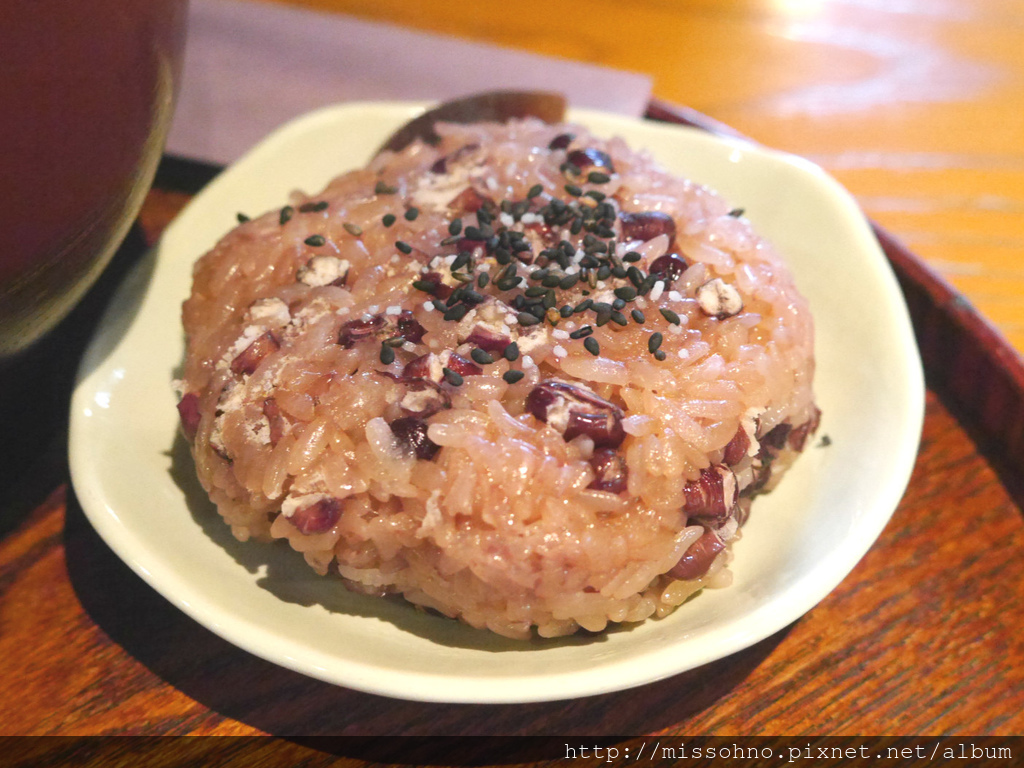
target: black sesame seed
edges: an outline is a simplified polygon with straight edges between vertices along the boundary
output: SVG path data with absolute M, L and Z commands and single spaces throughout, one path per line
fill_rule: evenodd
M 625 285 L 614 290 L 615 296 L 625 301 L 631 301 L 636 298 L 637 292 L 635 288 L 631 286 Z
M 641 254 L 635 251 L 630 251 L 625 254 L 622 258 L 623 261 L 629 263 L 634 263 L 640 261 L 642 258 Z
M 564 186 L 565 191 L 571 196 L 578 197 L 582 195 L 582 190 L 579 186 L 572 184 L 568 184 Z
M 294 213 L 294 208 L 291 206 L 285 206 L 280 210 L 279 220 L 279 224 L 283 225 L 290 221 Z
M 745 212 L 745 208 L 736 208 L 729 211 L 728 215 L 735 218 L 742 217 Z
M 611 320 L 617 324 L 621 326 L 626 326 L 628 322 L 627 318 L 621 312 L 617 311 L 613 311 L 611 314 Z
M 309 202 L 302 205 L 297 209 L 301 213 L 320 212 L 327 209 L 328 205 L 327 201 L 319 201 L 315 202 Z
M 386 339 L 381 343 L 389 347 L 397 347 L 402 346 L 405 342 L 404 336 L 399 335 L 393 336 Z
M 570 225 L 570 232 L 574 235 L 578 235 L 582 229 L 585 221 L 581 217 L 577 217 L 573 219 Z
M 570 305 L 565 305 L 560 308 L 559 313 L 561 318 L 567 318 L 572 315 L 573 311 L 573 307 Z
M 487 365 L 494 362 L 494 357 L 483 349 L 475 348 L 471 350 L 470 355 L 474 361 L 481 365 Z
M 539 269 L 531 272 L 529 276 L 531 280 L 543 280 L 548 274 L 548 269 Z
M 484 296 L 476 291 L 469 288 L 462 293 L 462 299 L 466 304 L 473 305 L 481 304 L 486 300 Z
M 648 340 L 648 349 L 653 355 L 659 348 L 663 341 L 663 334 L 659 332 L 655 332 Z
M 453 272 L 451 275 L 453 279 L 454 279 L 461 283 L 466 283 L 472 281 L 472 277 L 463 273 L 459 272 Z
M 512 255 L 507 249 L 495 249 L 494 256 L 498 264 L 504 266 L 510 264 L 512 260 Z
M 503 351 L 503 357 L 510 362 L 515 361 L 519 356 L 520 352 L 516 342 L 512 342 L 507 345 Z
M 517 316 L 517 320 L 520 325 L 527 327 L 535 325 L 541 322 L 540 318 L 527 312 L 520 312 Z
M 514 384 L 524 378 L 525 374 L 520 370 L 510 369 L 503 374 L 503 379 L 510 384 Z
M 637 309 L 632 309 L 631 316 L 636 323 L 641 324 L 645 323 L 645 316 L 641 310 Z
M 444 379 L 453 386 L 461 386 L 464 380 L 462 376 L 448 368 L 444 366 L 443 371 Z
M 443 317 L 444 320 L 449 321 L 461 321 L 469 311 L 469 307 L 465 304 L 457 304 L 446 311 Z
M 547 293 L 547 289 L 541 286 L 531 286 L 525 289 L 524 294 L 529 298 L 537 298 L 542 296 Z
M 540 184 L 536 184 L 530 188 L 527 194 L 527 198 L 531 199 L 536 197 L 540 195 L 543 191 L 543 186 Z
M 610 181 L 611 177 L 607 174 L 596 171 L 591 171 L 587 177 L 588 181 L 595 184 L 603 184 Z
M 616 298 L 611 305 L 613 310 L 621 310 L 625 307 L 627 303 L 624 299 L 620 298 Z
M 639 288 L 643 283 L 644 279 L 644 275 L 636 266 L 632 266 L 627 269 L 626 275 L 636 288 Z
M 493 229 L 487 225 L 481 225 L 477 227 L 467 226 L 464 231 L 466 238 L 472 240 L 487 240 L 494 235 Z
M 378 181 L 375 186 L 374 190 L 375 194 L 395 194 L 399 191 L 397 187 L 387 185 L 384 181 Z
M 358 226 L 354 224 L 347 222 L 343 224 L 343 228 L 350 234 L 357 237 L 362 234 L 362 229 Z
M 397 219 L 396 215 L 390 214 L 385 214 L 382 218 L 382 222 L 385 227 L 389 227 L 393 225 Z
M 478 275 L 477 282 L 478 287 L 482 289 L 486 287 L 489 282 L 490 278 L 488 273 L 483 272 Z
M 593 329 L 591 325 L 586 325 L 570 333 L 569 335 L 571 339 L 577 339 L 584 338 L 591 335 L 593 333 Z
M 462 223 L 461 219 L 457 218 L 450 222 L 448 226 L 448 231 L 450 235 L 455 236 L 460 234 L 462 230 Z
M 577 304 L 574 309 L 574 313 L 580 313 L 585 311 L 591 308 L 594 303 L 592 299 L 588 298 Z
M 460 251 L 451 264 L 450 269 L 453 273 L 468 265 L 472 256 L 471 252 L 467 251 Z
M 511 276 L 513 277 L 503 278 L 494 282 L 497 288 L 502 291 L 508 291 L 514 289 L 523 279 L 517 276 Z
M 673 311 L 668 309 L 663 308 L 659 310 L 662 316 L 671 324 L 675 325 L 679 325 L 681 321 L 679 315 Z
M 555 273 L 550 273 L 545 276 L 541 282 L 542 285 L 547 288 L 553 288 L 559 286 L 563 276 Z
M 602 264 L 596 272 L 596 280 L 607 280 L 611 276 L 612 272 L 611 267 L 607 264 Z
M 606 324 L 611 320 L 612 312 L 610 309 L 608 310 L 599 311 L 596 315 L 595 324 L 597 327 L 601 327 Z
M 627 271 L 622 265 L 616 265 L 611 270 L 611 275 L 619 279 L 623 279 L 627 277 Z
M 666 359 L 667 355 L 664 350 L 659 349 L 654 352 L 654 356 L 658 361 L 662 361 Z
M 482 208 L 477 211 L 477 218 L 478 222 L 481 226 L 490 224 L 493 220 L 493 216 L 486 209 Z
M 590 190 L 585 193 L 585 196 L 591 198 L 597 202 L 601 202 L 605 200 L 606 196 L 605 194 L 597 190 Z
M 326 241 L 324 237 L 320 235 L 311 235 L 304 240 L 304 243 L 310 246 L 315 247 L 323 246 Z
M 435 282 L 427 280 L 417 280 L 412 282 L 412 286 L 416 289 L 431 294 L 436 290 L 438 286 Z
M 419 215 L 419 210 L 414 207 L 410 207 L 405 211 L 404 218 L 409 221 L 414 221 Z
M 250 221 L 250 217 L 242 212 L 237 212 L 236 217 L 238 223 L 245 223 Z
M 385 343 L 382 344 L 379 357 L 381 362 L 385 365 L 389 365 L 395 361 L 395 352 L 393 348 Z
M 600 353 L 600 345 L 596 338 L 592 336 L 588 336 L 584 341 L 584 348 L 593 355 L 597 357 Z
M 398 250 L 407 255 L 411 253 L 413 249 L 410 245 L 402 241 L 396 241 L 395 246 Z

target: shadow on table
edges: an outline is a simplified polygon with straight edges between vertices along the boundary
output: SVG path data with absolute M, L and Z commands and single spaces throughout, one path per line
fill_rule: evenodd
M 215 712 L 263 731 L 321 749 L 343 753 L 371 749 L 372 737 L 554 736 L 631 737 L 682 724 L 713 705 L 746 678 L 787 634 L 786 629 L 744 651 L 704 667 L 628 691 L 567 701 L 513 705 L 471 705 L 420 703 L 390 699 L 333 686 L 277 666 L 242 651 L 187 617 L 131 572 L 89 526 L 74 496 L 68 499 L 65 542 L 68 571 L 76 593 L 89 616 L 116 643 L 169 684 Z

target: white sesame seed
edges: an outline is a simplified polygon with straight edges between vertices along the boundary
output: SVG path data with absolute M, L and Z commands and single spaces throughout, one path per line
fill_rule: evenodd
M 689 356 L 689 352 L 686 348 L 682 348 L 677 352 L 678 356 L 682 359 L 687 359 Z
M 435 309 L 432 302 L 428 301 L 429 302 L 424 302 L 421 306 L 425 311 L 430 312 L 434 311 Z
M 564 358 L 568 354 L 566 349 L 560 345 L 556 345 L 552 351 L 555 356 L 559 358 Z
M 665 282 L 659 279 L 654 285 L 650 293 L 650 297 L 652 301 L 657 301 L 661 296 L 664 290 L 665 286 Z
M 569 334 L 566 330 L 556 329 L 552 331 L 552 337 L 563 340 L 569 338 Z
M 379 305 L 370 305 L 372 306 L 368 307 L 367 312 L 371 314 L 371 315 L 379 313 L 380 307 L 379 309 Z
M 397 254 L 395 254 L 390 259 L 391 263 L 395 264 L 399 263 L 401 259 L 400 258 Z
M 408 352 L 414 352 L 416 349 L 416 345 L 410 342 L 406 342 L 402 345 L 402 349 Z
M 532 368 L 536 367 L 536 364 L 531 356 L 525 354 L 522 358 L 522 368 Z
M 402 311 L 402 307 L 397 305 L 391 305 L 385 310 L 385 314 L 389 316 L 395 316 L 400 315 Z
M 499 216 L 500 223 L 507 228 L 512 228 L 515 222 L 513 217 L 509 213 L 502 212 Z
M 682 295 L 677 291 L 671 290 L 668 295 L 669 299 L 674 302 L 681 302 L 683 299 Z
M 671 324 L 668 327 L 668 331 L 674 335 L 678 335 L 682 333 L 682 329 L 681 325 Z

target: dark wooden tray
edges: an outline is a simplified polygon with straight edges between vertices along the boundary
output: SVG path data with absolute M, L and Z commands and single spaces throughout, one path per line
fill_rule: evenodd
M 22 447 L 6 465 L 5 496 L 0 525 L 0 675 L 11 695 L 0 698 L 0 729 L 6 734 L 95 736 L 102 734 L 275 736 L 257 743 L 226 741 L 207 748 L 225 756 L 259 748 L 287 754 L 292 764 L 328 765 L 331 750 L 360 765 L 380 756 L 355 737 L 382 737 L 400 750 L 396 737 L 532 736 L 622 739 L 652 735 L 675 741 L 692 736 L 929 734 L 1004 735 L 1024 733 L 1024 606 L 1022 602 L 1024 527 L 1010 468 L 1021 466 L 1024 420 L 1022 360 L 956 292 L 885 232 L 876 231 L 908 298 L 930 388 L 920 454 L 905 497 L 877 543 L 845 581 L 803 619 L 741 653 L 666 680 L 624 692 L 564 702 L 510 706 L 435 705 L 391 700 L 324 684 L 262 661 L 230 645 L 179 612 L 131 572 L 89 527 L 68 482 L 62 432 L 26 405 L 27 417 L 7 423 L 8 440 Z M 117 279 L 216 169 L 168 158 L 140 218 L 140 225 L 97 290 L 42 350 L 35 379 L 44 402 L 59 403 L 49 421 L 62 425 L 75 362 Z M 63 757 L 112 748 L 89 739 L 39 744 L 36 763 L 66 764 Z M 647 117 L 732 133 L 703 115 L 654 102 Z M 117 750 L 174 750 L 164 742 L 124 742 Z M 510 753 L 493 753 L 493 762 L 508 762 Z

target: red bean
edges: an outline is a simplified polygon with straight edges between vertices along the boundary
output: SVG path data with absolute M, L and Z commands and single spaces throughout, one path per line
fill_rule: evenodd
M 548 380 L 535 386 L 526 398 L 526 409 L 536 418 L 547 423 L 561 433 L 567 442 L 581 435 L 589 436 L 597 447 L 617 448 L 626 437 L 622 425 L 622 411 L 616 405 L 580 387 L 556 380 Z
M 807 438 L 816 431 L 820 423 L 821 412 L 819 408 L 815 408 L 812 417 L 807 421 L 791 430 L 788 436 L 788 443 L 790 448 L 798 452 L 804 449 Z
M 600 150 L 592 148 L 574 150 L 568 153 L 567 160 L 582 171 L 592 168 L 601 168 L 606 170 L 610 173 L 614 173 L 614 169 L 612 161 L 608 154 Z
M 421 460 L 432 460 L 440 450 L 440 446 L 432 442 L 427 435 L 428 425 L 424 419 L 414 416 L 406 416 L 392 421 L 389 425 L 393 433 L 406 452 Z
M 341 501 L 336 498 L 324 498 L 306 507 L 296 510 L 288 520 L 304 535 L 322 533 L 331 529 L 338 521 L 341 511 Z
M 734 466 L 744 459 L 747 455 L 750 445 L 750 437 L 744 428 L 741 425 L 734 436 L 726 446 L 723 459 L 725 463 L 730 466 Z
M 670 246 L 674 243 L 676 232 L 676 225 L 674 219 L 667 214 L 657 211 L 648 211 L 633 213 L 623 212 L 619 214 L 623 237 L 629 240 L 635 240 L 648 241 L 663 234 L 668 236 Z M 653 263 L 651 271 L 655 271 Z
M 590 464 L 596 475 L 595 479 L 587 488 L 619 494 L 626 490 L 628 481 L 628 467 L 624 457 L 613 449 L 609 448 L 600 448 L 595 450 L 590 460 Z
M 684 510 L 688 517 L 724 522 L 730 515 L 738 502 L 738 487 L 735 475 L 726 465 L 714 465 L 701 471 L 700 476 L 697 480 L 686 483 L 683 489 L 685 501 Z
M 269 426 L 269 435 L 271 444 L 275 446 L 284 434 L 285 421 L 275 398 L 271 397 L 264 400 L 262 408 L 264 416 L 267 418 Z
M 668 573 L 669 577 L 679 580 L 693 580 L 705 575 L 718 554 L 725 549 L 725 545 L 714 531 L 706 530 L 697 541 L 688 548 L 680 560 Z
M 688 266 L 687 262 L 677 253 L 669 253 L 656 258 L 651 264 L 648 271 L 665 279 L 671 283 L 680 277 L 686 270 Z
M 262 360 L 268 355 L 276 351 L 281 347 L 272 333 L 268 331 L 253 341 L 248 347 L 235 357 L 230 366 L 233 373 L 237 375 L 251 375 L 257 368 Z
M 180 420 L 184 435 L 190 442 L 194 441 L 195 437 L 201 417 L 199 406 L 199 396 L 195 393 L 186 393 L 182 398 L 177 405 Z
M 385 325 L 385 321 L 382 315 L 376 315 L 368 319 L 361 318 L 344 323 L 339 330 L 338 343 L 346 349 L 354 347 L 359 342 L 375 336 Z
M 485 326 L 478 324 L 474 328 L 470 334 L 465 340 L 465 342 L 480 348 L 489 353 L 501 353 L 510 343 L 510 337 L 506 335 L 493 330 Z

